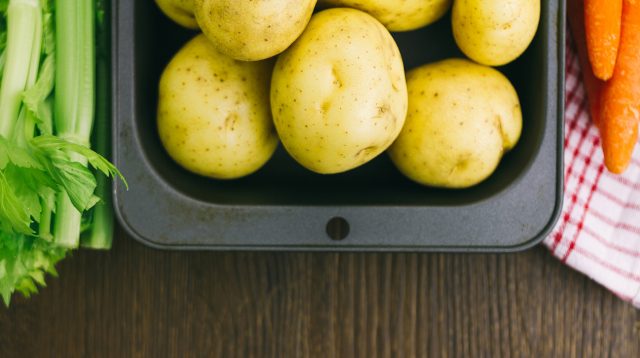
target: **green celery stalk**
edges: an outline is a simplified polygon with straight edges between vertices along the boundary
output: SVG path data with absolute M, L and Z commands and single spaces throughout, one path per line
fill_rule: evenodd
M 0 80 L 1 82 L 4 70 L 4 66 L 6 59 L 6 54 L 5 50 L 7 33 L 6 35 L 6 20 L 4 16 L 5 9 L 0 9 Z
M 55 0 L 56 36 L 56 78 L 54 112 L 54 121 L 56 134 L 61 138 L 88 147 L 94 118 L 95 84 L 95 13 L 94 0 Z M 81 222 L 81 214 L 74 206 L 66 193 L 58 193 L 56 200 L 56 213 L 54 221 L 54 239 L 57 244 L 64 247 L 73 248 L 79 246 Z M 87 159 L 75 153 L 70 153 L 70 158 L 86 166 Z
M 35 26 L 35 33 L 34 33 L 28 74 L 25 88 L 29 88 L 35 84 L 38 78 L 40 63 L 40 57 L 42 46 L 42 38 L 43 34 L 42 21 L 42 15 L 40 8 L 36 7 L 36 10 L 40 16 L 36 16 L 36 21 L 33 25 Z M 19 126 L 13 135 L 13 137 L 15 142 L 24 147 L 27 145 L 27 141 L 33 138 L 35 129 L 35 120 L 33 114 L 30 112 L 25 110 L 24 105 L 20 110 L 21 114 L 20 117 L 24 118 L 22 123 L 23 127 L 23 132 Z M 22 101 L 22 92 L 19 97 Z
M 97 152 L 108 159 L 110 155 L 110 88 L 109 33 L 109 29 L 105 20 L 108 16 L 108 0 L 97 0 L 97 17 L 96 90 L 96 109 L 93 147 Z M 81 246 L 96 249 L 110 249 L 112 245 L 114 223 L 110 179 L 100 174 L 97 178 L 96 194 L 101 200 L 93 210 L 93 220 L 90 231 L 81 238 Z
M 36 45 L 35 43 L 41 43 L 42 31 L 42 15 L 38 0 L 10 0 L 7 10 L 7 34 L 2 82 L 0 89 L 0 136 L 10 140 L 14 135 L 14 131 L 20 111 L 22 99 L 22 93 L 26 88 L 30 79 L 36 80 L 33 73 L 37 74 L 37 66 L 33 69 L 34 57 L 39 59 L 40 53 L 39 48 L 40 44 Z M 37 45 L 38 51 L 34 53 Z

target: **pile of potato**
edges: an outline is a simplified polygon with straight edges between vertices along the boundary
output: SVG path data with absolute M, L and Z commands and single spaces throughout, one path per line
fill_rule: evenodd
M 161 140 L 170 156 L 184 168 L 198 174 L 219 179 L 235 179 L 259 170 L 271 157 L 280 141 L 291 156 L 305 168 L 321 174 L 341 173 L 361 166 L 386 151 L 401 172 L 418 183 L 435 187 L 464 188 L 481 182 L 493 173 L 504 153 L 515 146 L 521 134 L 522 116 L 518 96 L 508 79 L 490 66 L 504 65 L 518 58 L 530 44 L 538 27 L 540 12 L 540 0 L 319 0 L 320 11 L 314 12 L 317 0 L 156 0 L 160 8 L 178 24 L 203 31 L 179 51 L 165 69 L 159 85 L 158 127 Z M 409 31 L 431 24 L 446 14 L 453 2 L 452 23 L 455 40 L 462 51 L 471 59 L 451 59 L 422 66 L 405 74 L 402 58 L 390 31 Z

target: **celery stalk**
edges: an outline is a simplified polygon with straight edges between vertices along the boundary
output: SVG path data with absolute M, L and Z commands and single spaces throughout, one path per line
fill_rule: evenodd
M 59 137 L 88 147 L 94 118 L 95 74 L 95 26 L 94 0 L 55 0 L 56 35 L 56 85 L 55 89 L 54 118 L 56 133 Z M 79 246 L 81 219 L 81 214 L 74 206 L 66 193 L 58 193 L 57 198 L 57 204 L 54 226 L 54 240 L 60 246 L 72 248 Z M 86 165 L 86 159 L 76 155 L 71 155 L 71 159 Z
M 0 89 L 0 135 L 8 139 L 12 137 L 21 106 L 22 94 L 33 71 L 32 65 L 34 56 L 39 59 L 40 52 L 34 53 L 34 43 L 41 43 L 42 29 L 42 16 L 38 0 L 11 0 L 7 9 L 7 35 L 2 82 Z
M 51 194 L 47 196 L 47 199 L 41 202 L 42 208 L 42 212 L 40 217 L 39 226 L 38 236 L 43 239 L 47 241 L 52 241 L 53 235 L 51 232 L 52 219 L 53 209 L 53 205 L 49 203 L 53 203 L 55 199 L 55 193 L 51 193 Z
M 110 84 L 109 69 L 110 63 L 109 58 L 109 31 L 105 21 L 107 9 L 107 1 L 97 0 L 97 25 L 96 82 L 96 109 L 94 135 L 93 143 L 96 151 L 107 158 L 110 156 Z M 93 220 L 91 228 L 87 234 L 81 238 L 81 246 L 96 249 L 110 249 L 112 245 L 114 223 L 110 180 L 105 176 L 99 175 L 97 179 L 96 193 L 101 200 L 93 210 Z
M 40 8 L 35 8 L 39 16 L 36 16 L 35 22 L 33 25 L 35 28 L 27 77 L 25 88 L 29 88 L 35 84 L 37 79 L 40 65 L 40 57 L 42 46 L 42 18 Z M 14 140 L 21 146 L 26 146 L 28 140 L 34 137 L 35 121 L 32 114 L 26 111 L 25 112 L 24 106 L 21 111 L 22 122 L 13 135 Z M 20 97 L 22 97 L 22 93 L 20 93 Z

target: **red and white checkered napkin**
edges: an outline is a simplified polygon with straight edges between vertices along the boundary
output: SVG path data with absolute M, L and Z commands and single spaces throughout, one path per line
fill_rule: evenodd
M 564 158 L 565 164 L 565 191 L 562 213 L 558 223 L 552 233 L 544 242 L 554 255 L 570 266 L 584 273 L 606 287 L 618 296 L 640 308 L 640 143 L 634 153 L 633 162 L 623 176 L 617 176 L 609 173 L 605 168 L 598 131 L 589 119 L 587 99 L 582 83 L 579 62 L 572 47 L 567 45 L 567 57 Z

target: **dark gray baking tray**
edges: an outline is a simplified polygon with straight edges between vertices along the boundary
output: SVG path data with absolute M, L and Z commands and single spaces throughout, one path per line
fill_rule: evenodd
M 506 156 L 495 174 L 479 186 L 461 192 L 421 187 L 402 177 L 385 155 L 352 172 L 334 176 L 321 176 L 308 172 L 294 162 L 281 148 L 264 168 L 250 177 L 232 182 L 215 181 L 190 174 L 172 162 L 161 146 L 156 132 L 155 119 L 158 80 L 164 66 L 183 43 L 193 35 L 171 23 L 157 10 L 153 1 L 116 0 L 114 4 L 113 26 L 114 32 L 114 161 L 129 181 L 130 188 L 127 192 L 119 182 L 115 184 L 115 207 L 121 224 L 138 240 L 153 247 L 176 249 L 253 250 L 390 251 L 517 251 L 533 246 L 549 232 L 558 216 L 562 197 L 562 140 L 564 93 L 564 1 L 542 1 L 542 20 L 534 42 L 522 57 L 502 70 L 512 80 L 521 98 L 524 117 L 523 136 L 517 147 Z M 454 45 L 448 16 L 436 24 L 415 32 L 395 34 L 408 69 L 435 60 L 461 55 Z M 327 223 L 334 217 L 344 218 L 350 230 L 343 240 L 332 240 L 327 232 Z M 345 232 L 344 226 L 328 230 Z

